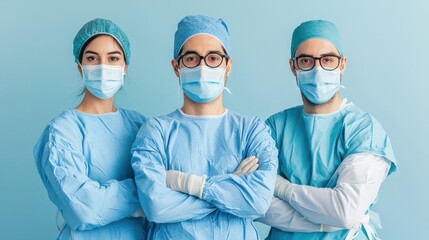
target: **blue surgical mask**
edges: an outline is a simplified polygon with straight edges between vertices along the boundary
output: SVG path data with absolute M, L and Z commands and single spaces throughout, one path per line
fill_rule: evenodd
M 85 86 L 92 94 L 98 98 L 103 99 L 108 99 L 114 96 L 123 85 L 124 83 L 124 66 L 106 65 L 102 64 L 100 65 L 81 65 L 83 82 Z
M 311 103 L 316 104 L 321 104 L 325 103 L 331 99 L 338 92 L 341 87 L 341 70 L 337 69 L 330 71 L 325 70 L 321 67 L 315 66 L 314 68 L 308 71 L 297 70 L 297 83 L 301 91 L 304 95 Z
M 182 89 L 187 96 L 194 101 L 200 103 L 204 103 L 212 101 L 218 97 L 222 92 L 225 88 L 224 85 L 224 81 L 226 69 L 224 68 L 212 68 L 205 66 L 200 66 L 193 68 L 183 68 L 179 69 L 180 80 Z

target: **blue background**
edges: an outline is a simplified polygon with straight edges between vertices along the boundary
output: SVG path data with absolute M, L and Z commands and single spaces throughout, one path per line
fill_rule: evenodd
M 56 209 L 49 199 L 37 172 L 31 151 L 46 124 L 65 109 L 75 107 L 80 101 L 81 82 L 72 54 L 72 41 L 76 33 L 84 23 L 96 17 L 109 18 L 118 24 L 129 36 L 131 43 L 131 62 L 125 88 L 117 95 L 118 106 L 138 110 L 148 116 L 166 114 L 179 107 L 182 101 L 178 93 L 178 82 L 170 66 L 173 49 L 173 37 L 178 21 L 187 14 L 203 14 L 223 18 L 228 23 L 233 43 L 233 69 L 228 84 L 234 95 L 226 95 L 225 102 L 228 108 L 249 115 L 256 115 L 264 119 L 285 108 L 301 104 L 299 92 L 288 66 L 292 30 L 305 20 L 321 18 L 335 22 L 343 37 L 344 52 L 348 59 L 348 67 L 343 78 L 344 89 L 342 95 L 376 117 L 390 135 L 399 165 L 399 171 L 387 179 L 380 192 L 377 208 L 382 217 L 383 229 L 380 233 L 383 239 L 424 239 L 429 226 L 428 187 L 428 174 L 429 164 L 427 155 L 429 130 L 427 112 L 429 80 L 427 75 L 429 50 L 429 3 L 425 1 L 333 1 L 186 1 L 142 1 L 84 0 L 68 1 L 47 0 L 39 1 L 0 1 L 0 70 L 0 115 L 0 239 L 54 239 L 56 235 L 55 217 Z M 267 227 L 259 225 L 263 237 L 267 232 Z

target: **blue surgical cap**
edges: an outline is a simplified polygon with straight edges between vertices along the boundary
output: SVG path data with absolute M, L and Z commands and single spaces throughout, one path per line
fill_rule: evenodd
M 81 52 L 85 49 L 82 49 L 86 42 L 93 37 L 99 35 L 108 35 L 114 38 L 118 43 L 121 47 L 124 53 L 125 61 L 128 65 L 130 61 L 130 44 L 127 36 L 116 24 L 109 20 L 105 19 L 98 18 L 90 21 L 85 24 L 79 31 L 76 35 L 73 42 L 73 53 L 75 58 L 75 62 L 79 63 L 79 59 Z
M 294 58 L 295 53 L 298 48 L 300 44 L 309 39 L 314 38 L 321 38 L 326 40 L 332 43 L 336 48 L 341 56 L 343 56 L 342 50 L 340 33 L 334 24 L 330 22 L 322 20 L 314 20 L 308 21 L 303 23 L 294 30 L 292 38 L 291 47 L 291 58 Z
M 177 58 L 180 50 L 183 46 L 186 41 L 192 37 L 199 34 L 207 34 L 212 36 L 219 40 L 228 55 L 232 54 L 231 53 L 231 47 L 230 38 L 227 25 L 222 19 L 216 19 L 211 17 L 199 15 L 193 16 L 187 16 L 181 20 L 178 24 L 177 30 L 175 34 L 174 45 L 174 50 L 173 57 Z

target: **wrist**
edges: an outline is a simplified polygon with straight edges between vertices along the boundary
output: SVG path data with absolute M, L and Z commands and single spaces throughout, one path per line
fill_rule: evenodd
M 289 203 L 290 203 L 294 189 L 296 186 L 296 185 L 289 182 L 290 181 L 286 179 L 278 175 L 277 174 L 276 180 L 276 184 L 274 194 L 274 196 L 278 197 Z
M 185 184 L 186 188 L 188 194 L 199 198 L 202 198 L 202 193 L 204 188 L 206 177 L 205 175 L 201 176 L 191 174 L 187 174 L 186 180 Z
M 175 191 L 181 192 L 190 195 L 201 198 L 206 178 L 206 176 L 205 175 L 201 176 L 186 173 L 174 170 L 168 170 L 167 173 L 166 183 L 167 187 Z

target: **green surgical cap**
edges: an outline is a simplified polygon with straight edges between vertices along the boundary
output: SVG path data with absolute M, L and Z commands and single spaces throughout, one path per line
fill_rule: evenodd
M 93 37 L 99 35 L 108 35 L 112 37 L 116 40 L 123 50 L 126 64 L 129 64 L 130 60 L 130 44 L 127 36 L 116 24 L 109 20 L 105 19 L 98 18 L 92 20 L 88 22 L 84 25 L 82 27 L 76 35 L 73 42 L 73 53 L 75 58 L 75 62 L 79 63 L 79 58 L 83 47 L 86 43 L 89 40 Z
M 294 30 L 292 37 L 291 48 L 291 58 L 294 58 L 296 50 L 297 50 L 300 44 L 309 39 L 314 38 L 321 38 L 326 40 L 332 43 L 336 48 L 341 56 L 343 56 L 340 33 L 334 24 L 330 22 L 322 20 L 313 20 L 311 21 L 304 22 Z

